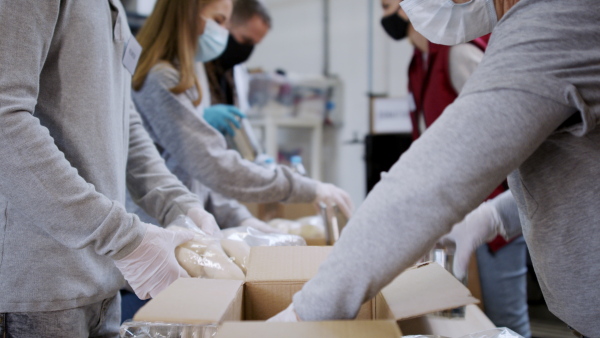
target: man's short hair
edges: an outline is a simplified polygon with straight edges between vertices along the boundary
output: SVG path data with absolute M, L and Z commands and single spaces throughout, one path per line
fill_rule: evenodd
M 252 19 L 256 14 L 270 29 L 272 25 L 272 20 L 268 10 L 264 4 L 261 0 L 234 0 L 234 6 L 231 21 L 233 25 L 242 25 Z

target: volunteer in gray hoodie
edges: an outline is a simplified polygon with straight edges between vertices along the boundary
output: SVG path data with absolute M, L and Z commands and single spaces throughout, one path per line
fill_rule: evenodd
M 600 289 L 597 284 L 600 277 L 600 239 L 598 195 L 600 191 L 600 129 L 596 127 L 600 121 L 600 2 L 593 0 L 477 0 L 449 6 L 447 0 L 406 0 L 400 3 L 416 29 L 432 42 L 451 45 L 467 41 L 493 31 L 489 46 L 481 64 L 469 80 L 458 98 L 435 123 L 401 158 L 376 187 L 356 213 L 318 274 L 295 296 L 293 304 L 275 320 L 317 320 L 353 318 L 362 303 L 369 299 L 419 258 L 496 187 L 507 176 L 519 210 L 523 231 L 544 296 L 551 311 L 584 336 L 597 337 L 600 330 Z M 503 228 L 502 222 L 493 222 L 496 226 L 479 237 L 502 232 L 510 237 L 515 232 Z
M 196 35 L 198 31 L 197 24 L 203 22 L 199 17 L 210 21 L 218 27 L 224 29 L 231 16 L 233 5 L 232 0 L 205 0 L 201 1 L 183 1 L 179 2 L 167 1 L 158 4 L 138 36 L 144 44 L 149 35 L 155 46 L 160 44 L 162 38 L 170 41 L 167 47 L 162 47 L 157 51 L 167 54 L 178 55 L 180 47 L 188 50 L 190 42 L 180 37 L 186 34 Z M 221 228 L 228 228 L 240 226 L 245 227 L 249 226 L 265 232 L 277 232 L 273 228 L 253 217 L 247 208 L 236 201 L 213 191 L 184 171 L 171 158 L 166 156 L 168 166 L 177 177 L 194 193 L 203 201 L 204 208 L 212 214 Z M 143 222 L 156 223 L 160 221 L 150 216 L 128 196 L 126 203 L 127 210 L 138 215 Z M 201 98 L 199 109 L 210 108 L 210 94 L 208 90 L 208 85 L 204 86 L 203 79 L 199 77 L 198 84 L 206 89 Z M 201 29 L 199 41 L 212 41 L 217 30 L 213 29 Z M 179 13 L 188 13 L 199 11 L 199 16 L 181 18 Z M 188 54 L 190 65 L 194 66 L 193 50 Z M 152 53 L 151 51 L 143 56 L 143 60 L 148 60 Z M 178 61 L 179 68 L 185 69 L 184 62 Z M 156 20 L 162 21 L 160 26 L 156 24 Z M 185 56 L 176 58 L 185 61 Z M 164 112 L 162 116 L 168 116 L 168 112 Z M 159 26 L 161 30 L 154 30 Z
M 134 71 L 140 50 L 128 28 L 125 13 L 119 1 L 21 0 L 0 1 L 0 173 L 0 337 L 56 337 L 119 336 L 119 288 L 123 285 L 122 273 L 142 299 L 153 296 L 181 276 L 188 276 L 175 260 L 174 247 L 194 237 L 191 232 L 176 233 L 142 222 L 123 208 L 127 186 L 135 200 L 157 219 L 166 224 L 180 215 L 188 214 L 205 230 L 211 232 L 218 229 L 214 219 L 202 209 L 201 202 L 169 172 L 144 128 L 130 98 L 131 75 Z
M 202 105 L 203 90 L 208 90 L 208 84 L 201 83 L 193 61 L 206 62 L 216 59 L 226 48 L 229 35 L 222 22 L 209 17 L 196 16 L 188 20 L 184 10 L 175 13 L 167 9 L 176 6 L 167 0 L 158 0 L 153 12 L 137 36 L 144 49 L 140 59 L 140 64 L 133 78 L 133 100 L 152 138 L 159 148 L 168 166 L 189 187 L 195 181 L 227 197 L 244 202 L 274 202 L 303 203 L 322 202 L 329 206 L 338 205 L 343 213 L 349 216 L 352 212 L 352 203 L 347 193 L 331 184 L 323 183 L 298 175 L 288 167 L 278 166 L 273 170 L 243 159 L 235 150 L 228 150 L 224 136 L 204 120 L 206 115 L 242 115 L 233 105 L 216 105 L 207 107 Z M 198 45 L 182 44 L 180 35 L 184 24 L 197 30 Z M 202 5 L 223 0 L 201 0 Z

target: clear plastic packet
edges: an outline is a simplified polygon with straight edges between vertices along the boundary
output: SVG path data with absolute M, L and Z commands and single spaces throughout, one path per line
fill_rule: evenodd
M 120 328 L 120 338 L 210 338 L 215 337 L 218 328 L 217 325 L 192 325 L 178 324 L 156 323 L 126 321 Z
M 497 329 L 488 330 L 476 333 L 475 333 L 460 337 L 461 338 L 523 338 L 522 336 L 507 328 L 495 328 Z M 409 336 L 404 336 L 404 338 L 448 338 L 443 336 L 433 335 L 413 335 Z
M 266 233 L 250 227 L 245 228 L 240 227 L 234 228 L 223 230 L 222 233 L 225 239 L 244 242 L 250 247 L 263 246 L 305 246 L 306 242 L 302 237 L 295 235 L 288 234 Z
M 197 228 L 189 218 L 185 217 L 180 217 L 167 228 L 174 231 L 185 231 L 190 230 L 196 233 L 194 239 L 177 247 L 175 252 L 178 262 L 188 273 L 192 277 L 214 279 L 224 279 L 245 280 L 245 274 L 235 262 L 226 254 L 221 245 L 221 239 L 207 235 L 201 229 Z
M 221 245 L 225 252 L 242 271 L 246 274 L 247 272 L 247 268 L 250 252 L 250 246 L 244 242 L 225 238 L 221 240 Z
M 296 221 L 278 218 L 268 221 L 269 226 L 277 230 L 287 234 L 301 235 L 301 230 L 302 224 Z
M 305 239 L 325 239 L 325 228 L 323 218 L 319 215 L 315 216 L 311 216 L 302 218 L 295 221 L 280 219 L 270 220 L 269 225 L 274 228 L 285 233 L 299 236 Z
M 220 242 L 225 252 L 242 271 L 246 274 L 251 247 L 260 246 L 306 246 L 306 241 L 301 237 L 288 234 L 266 233 L 251 227 L 238 227 L 224 230 L 221 232 L 224 237 Z
M 459 338 L 522 338 L 524 337 L 507 328 L 498 328 L 496 329 L 488 330 L 468 335 Z

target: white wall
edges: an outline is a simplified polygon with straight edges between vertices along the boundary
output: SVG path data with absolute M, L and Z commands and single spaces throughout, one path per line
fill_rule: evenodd
M 381 13 L 379 0 L 331 0 L 330 23 L 330 72 L 340 77 L 344 83 L 345 91 L 345 112 L 344 124 L 339 133 L 339 141 L 350 141 L 357 132 L 361 140 L 368 132 L 368 76 L 369 6 L 372 6 L 374 19 L 373 30 L 374 41 L 373 70 L 373 91 L 377 93 L 388 93 L 392 96 L 406 95 L 407 71 L 412 49 L 406 41 L 394 42 L 386 36 L 379 23 Z M 273 70 L 279 68 L 294 72 L 311 73 L 321 73 L 323 66 L 323 41 L 322 0 L 264 0 L 272 14 L 274 25 L 273 30 L 257 48 L 249 62 L 249 67 L 260 67 L 266 70 Z M 333 164 L 337 169 L 337 174 L 332 181 L 348 191 L 357 205 L 364 199 L 366 186 L 363 144 L 348 145 L 338 141 L 341 145 L 338 150 L 339 163 Z

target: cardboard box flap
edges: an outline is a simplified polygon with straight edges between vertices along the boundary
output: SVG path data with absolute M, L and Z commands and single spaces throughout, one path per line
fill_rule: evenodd
M 218 323 L 225 319 L 231 319 L 242 316 L 240 312 L 241 306 L 241 294 L 243 290 L 243 282 L 235 280 L 216 280 L 192 278 L 181 278 L 175 282 L 140 309 L 134 316 L 135 321 L 187 324 L 209 324 Z M 235 309 L 236 305 L 240 309 Z
M 286 281 L 306 281 L 315 276 L 320 265 L 330 253 L 332 249 L 331 247 L 252 247 L 248 265 L 248 273 L 246 277 L 246 282 L 273 281 L 273 282 Z
M 394 321 L 336 321 L 334 322 L 311 322 L 289 323 L 242 322 L 228 322 L 224 323 L 217 333 L 216 338 L 237 338 L 241 337 L 254 338 L 303 338 L 307 337 L 316 338 L 370 338 L 374 337 L 381 338 L 397 338 L 401 336 L 398 326 Z
M 438 335 L 450 337 L 462 337 L 474 333 L 494 329 L 496 327 L 476 305 L 466 305 L 465 318 L 447 318 L 435 316 L 423 316 L 399 322 L 403 334 L 408 335 L 426 334 L 429 335 Z
M 437 263 L 427 263 L 419 266 L 419 267 L 407 270 L 399 276 L 381 291 L 381 293 L 389 309 L 391 316 L 397 320 L 408 319 L 439 311 L 451 309 L 471 304 L 475 304 L 479 302 L 476 298 L 472 297 L 469 290 L 453 276 Z

